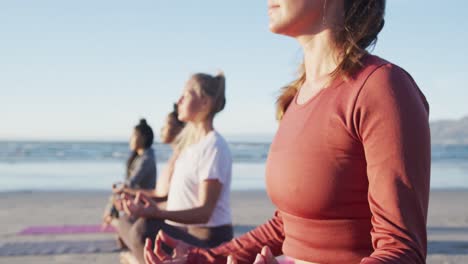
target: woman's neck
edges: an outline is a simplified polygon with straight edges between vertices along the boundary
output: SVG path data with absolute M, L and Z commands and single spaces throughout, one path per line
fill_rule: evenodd
M 209 118 L 207 119 L 199 122 L 193 123 L 197 139 L 201 139 L 202 138 L 212 131 L 214 130 L 213 124 L 213 120 Z
M 304 57 L 304 62 L 306 78 L 306 83 L 313 83 L 317 81 L 321 81 L 325 78 L 328 78 L 333 71 L 337 68 L 339 60 L 339 53 L 333 44 L 333 33 L 328 28 L 316 34 L 298 36 L 297 39 L 303 49 Z
M 207 120 L 204 120 L 196 122 L 191 123 L 192 128 L 191 137 L 193 141 L 191 143 L 195 143 L 199 141 L 209 133 L 214 130 L 213 125 L 213 119 L 208 118 Z
M 322 19 L 321 23 L 316 23 L 315 28 L 311 27 L 309 30 L 298 36 L 296 36 L 296 40 L 299 42 L 303 49 L 305 66 L 306 82 L 313 84 L 317 81 L 319 83 L 323 82 L 324 78 L 330 80 L 330 74 L 334 72 L 341 60 L 342 53 L 339 48 L 335 44 L 335 32 L 342 29 L 344 25 L 344 1 L 325 1 L 325 5 L 323 6 Z
M 136 151 L 139 156 L 143 155 L 146 150 L 145 148 L 138 148 Z

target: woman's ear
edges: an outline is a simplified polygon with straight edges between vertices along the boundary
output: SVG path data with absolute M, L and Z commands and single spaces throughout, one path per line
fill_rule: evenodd
M 207 110 L 209 113 L 209 111 L 211 107 L 212 101 L 210 97 L 206 96 L 202 96 L 202 102 L 203 108 Z

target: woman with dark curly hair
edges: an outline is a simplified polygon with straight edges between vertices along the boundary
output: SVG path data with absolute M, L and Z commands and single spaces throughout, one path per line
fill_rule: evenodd
M 154 138 L 153 130 L 147 123 L 146 119 L 141 119 L 138 124 L 134 128 L 129 144 L 131 152 L 126 163 L 126 176 L 124 186 L 137 190 L 151 190 L 155 188 L 156 184 L 157 171 L 155 154 L 152 147 Z M 118 217 L 118 211 L 113 204 L 114 197 L 110 197 L 109 202 L 104 212 L 103 219 L 103 225 L 105 226 L 110 225 L 113 219 Z

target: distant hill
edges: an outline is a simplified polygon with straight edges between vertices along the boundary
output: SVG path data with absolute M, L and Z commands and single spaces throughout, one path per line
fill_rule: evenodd
M 433 145 L 468 145 L 468 116 L 458 120 L 443 120 L 431 122 L 430 126 L 431 128 L 431 137 Z

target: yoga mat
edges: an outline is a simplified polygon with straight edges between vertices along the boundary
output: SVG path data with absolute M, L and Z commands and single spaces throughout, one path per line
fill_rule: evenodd
M 119 250 L 114 240 L 91 240 L 89 241 L 70 241 L 24 242 L 11 242 L 0 244 L 0 256 L 17 256 L 40 255 L 76 254 L 105 253 L 117 252 Z
M 97 233 L 114 233 L 115 229 L 111 226 L 107 227 L 106 229 L 102 229 L 100 225 L 62 225 L 60 226 L 31 226 L 26 228 L 22 230 L 17 234 L 22 235 L 36 235 L 59 234 L 76 234 Z

